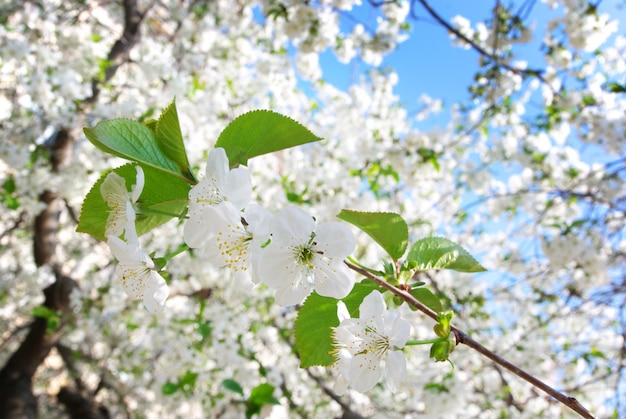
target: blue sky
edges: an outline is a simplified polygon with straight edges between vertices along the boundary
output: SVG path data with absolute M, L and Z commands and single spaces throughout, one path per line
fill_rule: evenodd
M 434 98 L 443 100 L 446 108 L 454 103 L 468 98 L 467 89 L 478 67 L 478 54 L 474 51 L 452 46 L 446 30 L 434 21 L 427 13 L 420 4 L 416 2 L 415 10 L 418 20 L 408 18 L 411 26 L 410 38 L 384 59 L 382 67 L 393 67 L 399 76 L 399 82 L 394 92 L 399 95 L 405 107 L 410 111 L 419 109 L 418 99 L 423 92 Z M 495 1 L 482 1 L 439 0 L 431 2 L 431 6 L 448 21 L 456 15 L 464 16 L 474 24 L 490 17 Z M 320 61 L 326 81 L 340 88 L 344 88 L 358 81 L 358 76 L 369 68 L 364 63 L 354 60 L 347 65 L 339 63 L 332 52 L 328 51 L 321 55 Z M 528 61 L 531 67 L 541 68 L 545 66 L 540 50 L 542 33 L 534 33 L 534 38 L 531 43 L 519 46 L 520 58 Z M 545 3 L 537 0 L 527 22 L 543 31 L 548 20 L 562 14 L 558 9 L 550 10 Z M 606 12 L 622 21 L 626 20 L 626 4 L 621 1 L 601 2 L 600 11 Z M 368 0 L 363 0 L 363 5 L 352 10 L 353 15 L 360 20 L 374 27 L 376 16 L 372 12 Z M 353 23 L 345 19 L 343 29 L 348 32 Z M 445 113 L 435 123 L 445 123 Z M 528 2 L 516 0 L 516 6 Z

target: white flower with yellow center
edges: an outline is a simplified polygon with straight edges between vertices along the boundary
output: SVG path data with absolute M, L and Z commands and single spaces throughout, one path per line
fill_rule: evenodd
M 143 170 L 140 166 L 136 166 L 137 175 L 136 176 L 136 183 L 131 188 L 130 193 L 126 187 L 126 180 L 114 172 L 110 172 L 100 186 L 100 192 L 106 204 L 109 208 L 109 214 L 107 218 L 105 229 L 105 236 L 112 235 L 118 237 L 123 233 L 127 222 L 127 216 L 126 209 L 129 202 L 134 206 L 139 198 L 143 190 L 145 179 Z
M 339 299 L 344 298 L 353 289 L 354 277 L 343 262 L 355 248 L 355 239 L 348 227 L 340 222 L 328 222 L 317 225 L 312 217 L 297 207 L 290 206 L 283 209 L 273 217 L 270 230 L 272 234 L 271 243 L 261 251 L 258 273 L 261 281 L 271 287 L 277 289 L 275 298 L 277 303 L 283 306 L 298 304 L 314 289 L 318 294 Z
M 157 272 L 152 258 L 141 249 L 134 225 L 135 215 L 131 202 L 127 202 L 126 214 L 128 219 L 125 228 L 125 241 L 114 235 L 108 235 L 107 242 L 112 252 L 118 261 L 116 268 L 116 275 L 121 279 L 122 285 L 127 295 L 134 299 L 142 299 L 145 306 L 149 312 L 154 313 L 162 311 L 169 293 L 168 287 L 163 277 Z
M 242 212 L 236 209 L 231 202 L 225 201 L 215 207 L 209 231 L 211 238 L 207 240 L 203 248 L 205 255 L 211 262 L 220 267 L 227 267 L 232 271 L 236 278 L 250 278 L 255 283 L 259 282 L 256 272 L 262 244 L 269 239 L 269 223 L 272 217 L 268 211 L 256 204 L 251 204 Z
M 350 386 L 360 392 L 366 392 L 373 388 L 383 375 L 383 364 L 388 386 L 393 391 L 397 390 L 406 378 L 406 358 L 400 349 L 404 347 L 409 337 L 410 329 L 409 323 L 401 317 L 397 310 L 387 310 L 385 302 L 381 293 L 375 290 L 365 297 L 359 308 L 360 318 L 351 318 L 343 301 L 338 303 L 338 314 L 340 325 L 333 329 L 333 337 L 337 360 L 336 365 L 341 375 L 335 386 L 335 390 L 340 394 Z
M 184 227 L 184 240 L 191 248 L 198 248 L 203 246 L 206 240 L 210 238 L 210 229 L 215 213 L 215 206 L 228 201 L 239 211 L 247 205 L 251 198 L 252 190 L 249 173 L 247 167 L 239 167 L 229 171 L 229 162 L 225 150 L 221 148 L 214 148 L 209 154 L 207 162 L 205 178 L 192 188 L 189 193 L 189 217 Z

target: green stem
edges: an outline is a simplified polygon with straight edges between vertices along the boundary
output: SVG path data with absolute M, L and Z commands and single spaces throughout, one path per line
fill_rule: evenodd
M 166 261 L 172 258 L 185 251 L 190 249 L 189 245 L 183 244 L 179 246 L 179 248 L 172 252 L 162 257 Z
M 405 345 L 406 346 L 423 345 L 428 344 L 432 344 L 445 341 L 449 339 L 445 337 L 440 337 L 438 338 L 429 339 L 423 340 L 408 340 Z

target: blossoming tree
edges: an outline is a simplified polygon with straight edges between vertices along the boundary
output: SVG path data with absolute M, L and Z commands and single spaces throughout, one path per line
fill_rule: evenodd
M 480 22 L 444 15 L 430 2 L 288 1 L 123 1 L 119 3 L 81 2 L 10 2 L 1 7 L 0 108 L 0 164 L 1 328 L 0 413 L 17 417 L 95 417 L 295 417 L 534 417 L 623 415 L 625 321 L 624 248 L 624 40 L 603 4 L 571 1 L 499 3 Z M 441 101 L 423 96 L 423 110 L 412 116 L 393 91 L 399 77 L 382 61 L 426 18 L 438 24 L 432 31 L 481 58 L 466 101 L 447 108 L 448 124 L 422 131 L 414 124 L 441 110 Z M 326 82 L 318 56 L 330 49 L 341 62 L 364 62 L 374 67 L 344 91 Z M 527 65 L 521 45 L 534 39 L 543 57 L 537 67 Z M 555 11 L 544 27 L 533 23 L 533 13 L 541 7 Z

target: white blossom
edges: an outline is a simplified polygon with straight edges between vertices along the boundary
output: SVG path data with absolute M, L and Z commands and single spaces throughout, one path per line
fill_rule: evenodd
M 151 314 L 164 310 L 165 301 L 169 294 L 169 289 L 164 279 L 156 270 L 154 262 L 150 256 L 144 252 L 140 246 L 134 225 L 135 215 L 131 203 L 127 202 L 126 214 L 128 215 L 127 223 L 125 227 L 125 241 L 114 235 L 108 235 L 107 242 L 113 254 L 118 261 L 116 268 L 116 276 L 120 278 L 123 287 L 127 295 L 134 299 L 142 299 L 145 306 Z
M 268 211 L 256 204 L 251 204 L 247 206 L 244 212 L 238 211 L 231 202 L 225 201 L 214 208 L 212 221 L 209 227 L 210 239 L 206 240 L 202 255 L 217 266 L 230 268 L 237 278 L 243 276 L 251 279 L 255 283 L 259 282 L 257 271 L 258 258 L 260 257 L 261 247 L 269 238 L 269 232 L 271 216 Z
M 288 206 L 275 215 L 272 220 L 270 229 L 272 234 L 271 243 L 262 251 L 259 263 L 259 276 L 261 281 L 271 287 L 277 289 L 276 298 L 277 303 L 283 306 L 298 304 L 314 289 L 318 294 L 339 299 L 345 297 L 352 289 L 354 282 L 353 277 L 343 261 L 355 248 L 355 239 L 347 226 L 338 222 L 328 222 L 317 225 L 312 217 L 296 206 Z
M 333 329 L 333 338 L 336 350 L 338 368 L 341 375 L 336 384 L 335 389 L 340 392 L 345 391 L 347 384 L 362 393 L 371 390 L 380 379 L 384 372 L 389 388 L 393 391 L 398 390 L 406 378 L 407 373 L 405 356 L 401 350 L 405 345 L 409 337 L 410 329 L 409 323 L 402 318 L 398 310 L 387 310 L 382 294 L 376 290 L 366 296 L 360 306 L 358 318 L 350 318 L 347 308 L 341 300 L 338 304 L 338 314 L 340 325 Z
M 210 153 L 207 161 L 205 178 L 192 188 L 189 193 L 189 217 L 184 228 L 184 240 L 192 248 L 201 247 L 210 236 L 210 228 L 216 205 L 226 201 L 231 202 L 237 210 L 243 209 L 250 200 L 252 189 L 248 169 L 244 167 L 240 167 L 230 170 L 228 158 L 223 148 L 214 148 Z
M 113 171 L 109 173 L 103 182 L 100 187 L 100 192 L 109 209 L 109 214 L 107 218 L 105 230 L 105 236 L 112 235 L 118 237 L 123 233 L 128 219 L 127 208 L 129 202 L 134 211 L 133 206 L 137 201 L 143 190 L 145 179 L 143 170 L 140 166 L 136 166 L 137 175 L 136 176 L 136 182 L 131 188 L 131 192 L 128 192 L 125 179 Z

